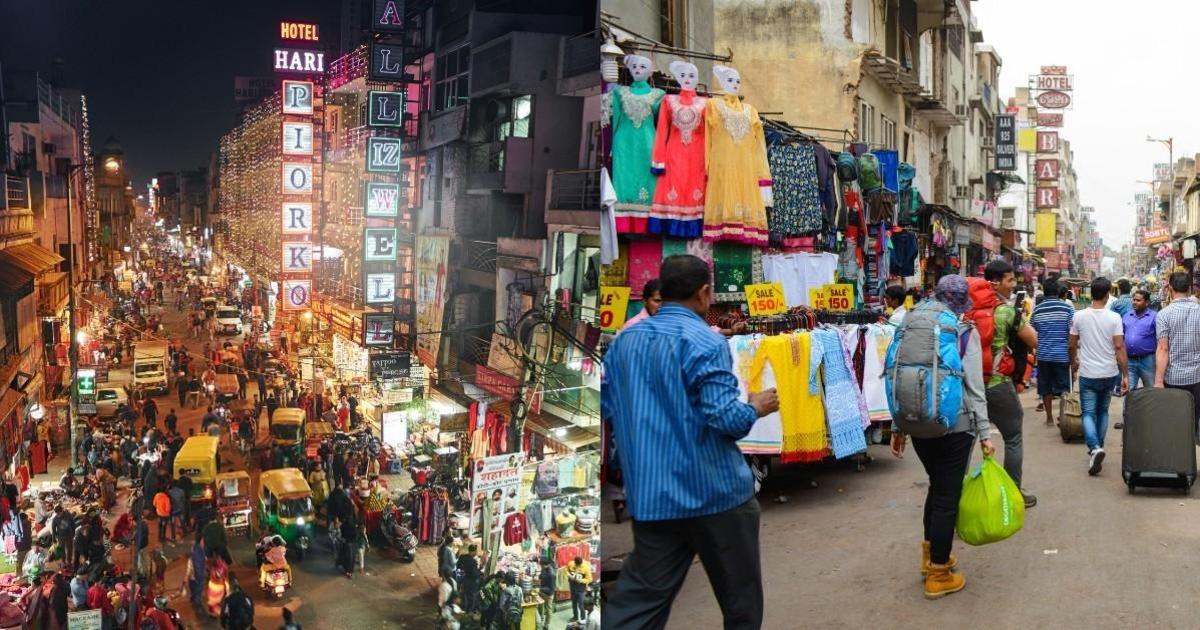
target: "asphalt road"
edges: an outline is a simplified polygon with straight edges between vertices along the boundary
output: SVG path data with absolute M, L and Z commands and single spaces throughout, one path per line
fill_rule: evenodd
M 297 621 L 307 628 L 431 628 L 436 617 L 436 547 L 421 546 L 415 563 L 400 562 L 388 549 L 369 549 L 366 562 L 367 575 L 355 574 L 351 580 L 335 569 L 331 548 L 323 530 L 318 530 L 314 547 L 302 562 L 289 557 L 293 568 L 294 586 L 282 599 L 268 602 L 258 585 L 253 542 L 245 538 L 230 541 L 234 564 L 233 573 L 255 601 L 257 627 L 274 628 L 280 625 L 285 605 L 295 613 Z M 164 548 L 171 561 L 167 577 L 167 589 L 173 596 L 170 605 L 180 611 L 189 627 L 216 628 L 219 624 L 202 613 L 198 617 L 179 590 L 185 580 L 186 558 L 191 544 L 168 544 Z M 160 426 L 169 409 L 177 409 L 180 433 L 186 436 L 191 428 L 200 434 L 200 422 L 206 408 L 180 409 L 174 392 L 156 399 L 160 408 Z M 173 339 L 183 338 L 193 356 L 202 357 L 207 334 L 200 339 L 188 339 L 183 315 L 169 303 L 165 307 L 164 325 Z M 258 469 L 247 466 L 241 455 L 226 446 L 221 449 L 222 470 L 249 469 L 257 489 Z M 34 480 L 57 479 L 67 461 L 61 455 L 51 462 L 51 474 Z M 113 370 L 109 381 L 128 377 L 127 359 L 123 370 Z M 260 422 L 259 444 L 268 439 L 266 419 Z M 218 336 L 218 343 L 227 340 L 240 345 L 242 336 Z M 152 547 L 157 545 L 157 524 L 150 524 Z M 253 399 L 257 387 L 252 378 L 247 394 Z M 401 478 L 391 477 L 394 486 Z
M 849 464 L 785 469 L 767 483 L 786 489 L 791 500 L 784 505 L 771 502 L 770 485 L 760 498 L 763 508 L 761 543 L 766 605 L 764 627 L 781 629 L 850 627 L 873 628 L 1197 628 L 1196 602 L 1200 600 L 1200 555 L 1200 496 L 1167 489 L 1140 489 L 1131 497 L 1120 478 L 1121 432 L 1109 429 L 1105 469 L 1096 477 L 1087 476 L 1085 446 L 1062 443 L 1057 428 L 1044 426 L 1044 414 L 1034 413 L 1035 397 L 1025 393 L 1025 486 L 1040 499 L 1038 506 L 1027 511 L 1024 530 L 1004 542 L 972 548 L 956 541 L 955 552 L 968 581 L 965 591 L 936 601 L 925 601 L 919 569 L 922 509 L 927 479 L 911 447 L 903 460 L 893 459 L 886 446 L 871 446 L 875 461 L 862 473 Z M 719 628 L 720 613 L 703 570 L 697 560 L 674 605 L 669 629 Z M 604 556 L 616 563 L 633 548 L 629 524 L 616 525 L 608 512 L 604 532 Z M 1114 398 L 1110 418 L 1119 420 L 1123 401 Z M 1000 450 L 999 433 L 992 436 Z

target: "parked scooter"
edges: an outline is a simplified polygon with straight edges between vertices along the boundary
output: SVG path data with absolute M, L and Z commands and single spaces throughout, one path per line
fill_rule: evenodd
M 415 558 L 415 551 L 418 545 L 417 537 L 406 527 L 402 523 L 408 521 L 412 513 L 403 512 L 398 508 L 393 508 L 384 512 L 380 526 L 380 532 L 387 545 L 397 551 L 400 560 L 404 562 L 412 562 Z

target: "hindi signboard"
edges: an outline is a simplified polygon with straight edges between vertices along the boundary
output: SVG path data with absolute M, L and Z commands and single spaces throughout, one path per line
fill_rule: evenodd
M 480 537 L 484 510 L 490 510 L 492 524 L 503 523 L 506 516 L 519 509 L 519 491 L 521 483 L 525 454 L 520 452 L 484 458 L 473 463 L 475 467 L 472 479 L 472 500 L 470 526 L 471 537 Z M 499 533 L 503 528 L 498 525 L 493 527 L 493 533 Z

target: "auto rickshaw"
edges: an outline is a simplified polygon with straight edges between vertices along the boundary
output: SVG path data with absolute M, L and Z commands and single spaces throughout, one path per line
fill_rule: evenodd
M 303 409 L 287 407 L 282 407 L 276 409 L 271 421 L 270 429 L 273 445 L 277 446 L 293 456 L 294 460 L 299 460 L 296 456 L 302 453 L 305 440 L 305 425 L 306 415 Z
M 307 459 L 312 460 L 318 459 L 318 450 L 322 442 L 327 439 L 332 439 L 336 431 L 335 427 L 331 423 L 325 422 L 308 422 L 305 427 L 305 454 Z
M 173 475 L 176 480 L 185 475 L 192 480 L 192 494 L 189 498 L 192 504 L 213 501 L 215 480 L 219 469 L 218 450 L 220 439 L 204 435 L 189 437 L 175 457 Z
M 257 504 L 257 520 L 262 535 L 277 534 L 290 546 L 297 550 L 297 560 L 302 560 L 305 553 L 311 546 L 313 538 L 314 508 L 310 487 L 300 470 L 295 468 L 285 468 L 265 471 L 260 475 L 260 489 Z
M 244 535 L 248 538 L 252 535 L 250 524 L 252 505 L 251 479 L 247 471 L 238 471 L 220 473 L 215 476 L 215 506 L 219 518 L 229 536 Z
M 214 317 L 218 301 L 216 297 L 209 296 L 201 298 L 200 302 L 205 313 L 206 318 L 210 318 Z
M 240 389 L 238 380 L 236 374 L 224 373 L 217 373 L 215 376 L 215 388 L 214 393 L 215 399 L 218 404 L 226 404 L 239 397 Z

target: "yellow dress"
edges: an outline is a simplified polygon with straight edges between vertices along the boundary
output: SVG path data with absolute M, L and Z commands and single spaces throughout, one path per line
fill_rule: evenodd
M 705 125 L 707 184 L 704 215 L 703 238 L 707 241 L 733 241 L 763 247 L 768 245 L 767 219 L 760 186 L 769 186 L 771 182 L 762 124 L 756 109 L 730 94 L 710 98 L 707 107 Z
M 820 461 L 828 451 L 826 423 L 819 372 L 820 356 L 813 353 L 810 333 L 806 331 L 785 335 L 769 336 L 762 340 L 751 364 L 748 391 L 752 393 L 761 391 L 764 369 L 769 362 L 775 376 L 779 399 L 782 434 L 781 462 L 786 463 Z

